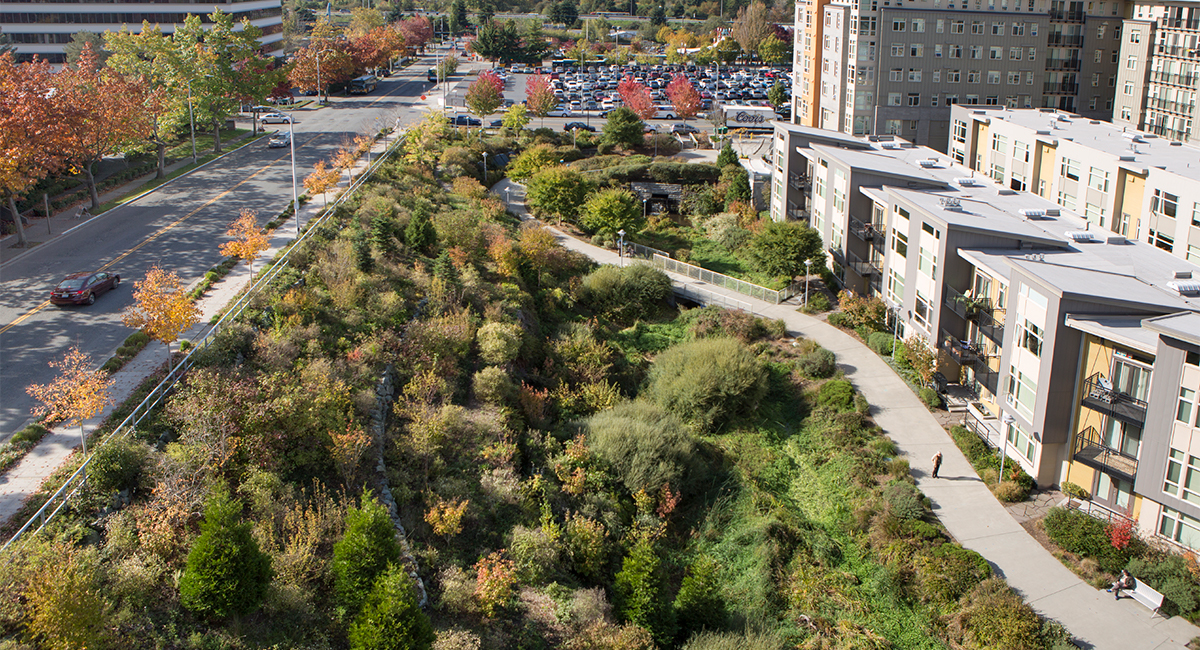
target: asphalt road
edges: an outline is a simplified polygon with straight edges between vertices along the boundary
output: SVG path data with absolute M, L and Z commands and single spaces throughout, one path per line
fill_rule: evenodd
M 106 360 L 133 330 L 120 323 L 120 314 L 132 301 L 132 286 L 155 264 L 177 272 L 186 284 L 195 280 L 224 258 L 218 250 L 229 224 L 244 207 L 259 211 L 260 224 L 270 220 L 289 204 L 293 192 L 289 149 L 268 149 L 263 138 L 192 173 L 163 186 L 141 199 L 110 211 L 0 267 L 0 440 L 4 440 L 31 420 L 30 411 L 37 404 L 26 392 L 27 385 L 52 381 L 56 372 L 47 365 L 75 344 L 98 363 Z M 432 86 L 424 78 L 431 61 L 427 59 L 383 80 L 372 95 L 332 99 L 325 108 L 295 112 L 296 170 L 298 185 L 319 159 L 330 159 L 340 146 L 357 134 L 376 131 L 398 120 L 405 125 L 421 117 L 411 104 Z M 121 275 L 121 286 L 99 297 L 95 305 L 61 308 L 46 303 L 49 291 L 66 273 L 101 269 Z

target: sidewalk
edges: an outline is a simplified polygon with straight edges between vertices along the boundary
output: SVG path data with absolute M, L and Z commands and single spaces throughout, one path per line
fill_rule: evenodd
M 15 514 L 29 497 L 37 492 L 43 481 L 59 467 L 81 442 L 79 428 L 61 424 L 50 431 L 18 464 L 0 476 L 0 521 L 6 521 Z M 110 392 L 111 402 L 98 415 L 84 422 L 84 428 L 90 435 L 116 406 L 124 402 L 146 378 L 164 366 L 167 361 L 167 348 L 160 343 L 152 342 L 112 377 L 114 384 Z M 240 262 L 231 272 L 215 284 L 197 302 L 201 314 L 198 323 L 180 336 L 180 340 L 194 340 L 206 334 L 211 329 L 210 320 L 234 300 L 250 279 L 250 271 L 246 264 Z M 295 218 L 290 218 L 271 233 L 269 248 L 256 260 L 255 271 L 261 271 L 269 260 L 296 236 Z M 320 197 L 314 197 L 298 211 L 300 220 L 304 225 L 323 210 L 326 202 Z M 393 141 L 395 134 L 379 141 L 372 147 L 372 160 Z M 358 161 L 354 169 L 355 179 L 366 168 L 366 159 Z M 344 176 L 337 188 L 329 192 L 330 203 L 344 186 Z M 178 342 L 171 349 L 178 351 Z
M 1142 649 L 1183 648 L 1200 630 L 1180 617 L 1152 617 L 1146 608 L 1130 599 L 1118 601 L 1082 581 L 1032 538 L 994 497 L 929 410 L 883 360 L 850 335 L 818 319 L 802 314 L 792 305 L 775 305 L 680 275 L 668 274 L 676 285 L 732 297 L 750 305 L 756 314 L 785 321 L 789 333 L 814 340 L 837 355 L 838 365 L 873 407 L 873 418 L 896 443 L 902 455 L 910 460 L 918 488 L 930 498 L 936 515 L 956 541 L 986 557 L 998 576 L 1003 577 L 1039 614 L 1062 623 L 1084 648 Z M 618 253 L 587 244 L 551 228 L 563 246 L 580 252 L 601 263 L 619 264 Z M 490 190 L 503 198 L 507 188 L 511 188 L 509 210 L 523 219 L 530 219 L 524 207 L 524 189 L 506 178 Z M 941 451 L 944 458 L 939 480 L 929 477 L 930 460 L 935 451 Z

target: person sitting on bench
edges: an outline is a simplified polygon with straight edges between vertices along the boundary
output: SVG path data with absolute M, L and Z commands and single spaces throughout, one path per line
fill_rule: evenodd
M 1125 570 L 1123 570 L 1117 580 L 1110 587 L 1107 591 L 1114 594 L 1115 599 L 1119 599 L 1121 590 L 1133 590 L 1136 586 L 1136 580 Z

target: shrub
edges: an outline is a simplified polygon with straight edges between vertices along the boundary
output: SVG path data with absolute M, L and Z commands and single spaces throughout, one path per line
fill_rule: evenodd
M 931 410 L 937 410 L 941 408 L 943 404 L 941 396 L 939 395 L 937 391 L 931 388 L 922 388 L 918 390 L 918 395 L 922 402 Z
M 558 561 L 560 550 L 556 539 L 541 528 L 528 528 L 518 525 L 511 531 L 508 552 L 513 561 L 517 577 L 523 584 L 536 585 L 542 584 L 557 572 Z
M 37 647 L 52 650 L 75 650 L 79 648 L 106 647 L 111 643 L 109 632 L 113 607 L 108 595 L 110 591 L 101 585 L 98 555 L 94 550 L 81 552 L 75 549 L 59 548 L 52 560 L 35 569 L 25 592 L 20 596 L 21 604 L 14 602 L 4 609 L 27 610 L 27 632 L 39 641 Z M 6 650 L 23 650 L 34 646 L 18 645 L 17 641 L 9 639 L 0 644 Z M 5 596 L 17 599 L 17 594 L 10 593 Z
M 891 515 L 902 521 L 921 519 L 926 512 L 922 497 L 912 484 L 903 480 L 897 480 L 891 482 L 883 488 L 882 496 L 888 511 Z
M 722 168 L 728 165 L 738 165 L 738 156 L 734 151 L 730 143 L 726 142 L 721 149 L 716 162 L 717 166 Z
M 1168 602 L 1166 608 L 1168 615 L 1174 612 L 1194 619 L 1200 607 L 1200 589 L 1186 559 L 1178 555 L 1162 553 L 1155 553 L 1148 557 L 1131 559 L 1125 567 L 1137 580 L 1141 580 L 1164 595 Z
M 614 584 L 616 610 L 622 619 L 648 629 L 658 645 L 667 646 L 673 642 L 676 628 L 673 608 L 665 593 L 666 587 L 659 557 L 652 543 L 646 536 L 642 536 L 633 546 L 623 562 L 621 571 L 616 574 Z
M 582 300 L 601 313 L 605 313 L 620 321 L 626 321 L 645 317 L 653 313 L 672 292 L 671 279 L 664 273 L 647 265 L 635 264 L 623 268 L 603 266 L 585 276 L 582 283 Z
M 496 366 L 489 366 L 473 374 L 473 387 L 476 397 L 482 401 L 491 404 L 502 405 L 511 400 L 515 393 L 515 386 L 507 374 L 500 368 Z
M 1069 481 L 1063 481 L 1060 486 L 1063 493 L 1069 496 L 1077 499 L 1086 500 L 1090 499 L 1090 494 L 1087 490 L 1076 484 Z
M 850 318 L 845 314 L 841 312 L 836 312 L 829 314 L 826 320 L 829 325 L 840 328 L 848 328 L 850 325 Z
M 1034 650 L 1043 648 L 1040 637 L 1041 621 L 1036 613 L 1027 605 L 1000 578 L 988 578 L 979 584 L 965 597 L 962 608 L 956 616 L 954 621 L 961 635 L 961 640 L 975 648 L 1005 648 L 1011 650 Z
M 826 258 L 820 232 L 804 223 L 769 221 L 754 235 L 749 247 L 748 255 L 758 269 L 772 276 L 782 276 L 790 279 L 806 270 L 805 260 L 813 260 L 821 263 Z
M 9 442 L 15 445 L 25 443 L 38 443 L 50 430 L 40 423 L 34 423 L 27 426 L 16 433 L 10 438 Z
M 332 571 L 334 575 L 334 585 L 338 598 L 349 612 L 358 612 L 372 590 L 378 577 L 392 564 L 398 563 L 400 559 L 400 547 L 396 540 L 393 524 L 385 506 L 378 502 L 368 490 L 361 496 L 361 508 L 349 507 L 346 516 L 346 530 L 343 538 L 334 545 L 333 552 Z
M 736 416 L 751 412 L 767 392 L 767 375 L 761 363 L 745 345 L 731 338 L 710 338 L 691 341 L 673 347 L 660 354 L 651 370 L 647 392 L 650 398 L 666 409 L 693 423 L 703 430 L 715 430 Z
M 140 483 L 149 453 L 149 448 L 144 444 L 126 439 L 112 441 L 99 446 L 93 454 L 87 470 L 87 478 L 92 488 L 103 494 L 134 488 Z
M 680 638 L 686 639 L 692 633 L 707 629 L 719 629 L 725 625 L 727 616 L 726 605 L 720 593 L 720 578 L 717 564 L 710 556 L 698 556 L 691 565 L 681 584 L 673 605 Z
M 988 468 L 992 464 L 990 460 L 996 453 L 990 448 L 984 440 L 974 433 L 960 425 L 951 427 L 950 433 L 957 447 L 962 451 L 969 461 L 977 470 L 982 469 L 981 465 Z
M 1020 484 L 1014 481 L 1001 481 L 994 486 L 993 492 L 997 499 L 1002 502 L 1009 503 L 1021 502 L 1028 498 L 1028 490 L 1024 489 Z
M 611 188 L 594 191 L 581 208 L 579 222 L 581 226 L 589 232 L 614 236 L 620 230 L 625 230 L 628 236 L 638 232 L 645 226 L 644 204 L 633 193 L 625 189 Z
M 808 297 L 807 304 L 803 306 L 802 311 L 807 314 L 811 314 L 822 313 L 830 310 L 832 306 L 828 298 L 822 293 L 817 292 L 812 294 Z
M 823 384 L 817 391 L 816 400 L 818 406 L 838 412 L 846 412 L 854 409 L 855 388 L 848 380 L 832 380 Z
M 504 557 L 504 551 L 496 551 L 478 561 L 475 566 L 477 577 L 476 581 L 475 596 L 485 614 L 490 617 L 494 616 L 512 601 L 517 580 L 514 562 Z
M 824 348 L 819 348 L 804 355 L 797 360 L 797 367 L 802 374 L 813 379 L 821 379 L 831 377 L 836 370 L 836 357 L 833 352 Z
M 577 574 L 592 580 L 600 580 L 609 561 L 610 545 L 607 531 L 601 523 L 592 519 L 575 516 L 568 519 L 564 531 L 564 542 L 571 561 L 572 568 Z
M 192 546 L 187 557 L 186 567 L 179 581 L 180 602 L 185 608 L 203 615 L 221 618 L 249 613 L 258 608 L 265 598 L 272 577 L 271 558 L 261 551 L 251 534 L 251 523 L 240 521 L 242 504 L 221 490 L 210 495 L 201 527 L 201 533 Z
M 485 323 L 476 333 L 481 359 L 486 363 L 493 365 L 499 365 L 508 363 L 515 359 L 519 353 L 522 341 L 522 328 L 516 324 L 496 322 Z
M 991 568 L 986 559 L 977 552 L 964 548 L 955 543 L 942 543 L 933 548 L 931 552 L 922 552 L 914 559 L 915 577 L 922 599 L 928 602 L 936 602 L 948 605 L 956 602 L 980 583 L 991 576 Z
M 881 356 L 888 356 L 892 354 L 893 345 L 895 341 L 893 334 L 888 332 L 873 332 L 868 336 L 867 341 L 868 347 Z
M 596 455 L 614 468 L 617 476 L 632 494 L 640 490 L 658 491 L 664 484 L 691 494 L 695 485 L 704 478 L 695 442 L 677 417 L 650 402 L 639 400 L 619 404 L 588 419 L 586 423 L 589 447 Z
M 386 572 L 380 575 L 366 600 L 362 610 L 355 619 L 349 630 L 348 636 L 351 650 L 423 650 L 432 647 L 435 637 L 429 618 L 418 606 L 416 589 L 412 579 L 400 566 L 391 565 Z

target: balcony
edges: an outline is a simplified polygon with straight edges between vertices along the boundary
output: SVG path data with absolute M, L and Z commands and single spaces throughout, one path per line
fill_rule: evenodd
M 1189 102 L 1188 103 L 1171 101 L 1155 97 L 1151 97 L 1147 99 L 1147 107 L 1170 112 L 1191 115 L 1195 108 L 1195 102 Z
M 846 260 L 845 256 L 841 250 L 832 246 L 828 246 L 828 251 L 833 261 L 844 268 L 846 264 Z
M 1083 35 L 1079 34 L 1074 35 L 1070 34 L 1053 33 L 1048 36 L 1048 44 L 1052 46 L 1057 46 L 1078 47 L 1082 46 L 1083 40 Z
M 1138 459 L 1125 454 L 1104 444 L 1103 437 L 1094 427 L 1089 427 L 1076 435 L 1073 448 L 1073 458 L 1089 466 L 1116 477 L 1132 483 L 1135 479 L 1138 463 Z
M 1119 420 L 1139 426 L 1144 426 L 1146 415 L 1147 403 L 1128 394 L 1114 387 L 1110 381 L 1099 373 L 1095 373 L 1084 381 L 1082 404 L 1089 409 L 1106 414 Z
M 976 323 L 982 334 L 998 344 L 1003 343 L 1004 323 L 995 318 L 995 312 L 1004 310 L 995 308 L 992 304 L 990 298 L 976 298 L 961 293 L 949 286 L 945 286 L 945 306 L 962 318 Z
M 1050 19 L 1055 21 L 1072 22 L 1084 22 L 1084 11 L 1051 10 L 1049 14 Z
M 1078 94 L 1079 83 L 1057 82 L 1048 82 L 1044 84 L 1044 94 L 1059 94 L 1074 95 Z
M 852 233 L 859 238 L 865 241 L 871 241 L 884 235 L 885 229 L 884 224 L 878 223 L 866 223 L 850 217 L 849 222 L 849 227 Z
M 787 218 L 790 220 L 809 222 L 811 216 L 809 211 L 804 209 L 789 209 L 787 212 Z
M 1200 54 L 1200 50 L 1181 46 L 1168 45 L 1164 44 L 1160 44 L 1155 47 L 1158 54 L 1180 57 L 1186 57 L 1193 58 Z
M 975 381 L 977 381 L 981 384 L 993 395 L 998 395 L 999 371 L 989 367 L 987 363 L 987 357 L 983 355 L 979 355 L 968 367 L 970 368 Z
M 1081 60 L 1077 59 L 1049 59 L 1046 61 L 1045 70 L 1051 70 L 1078 71 L 1081 67 Z
M 789 185 L 794 189 L 800 190 L 811 189 L 811 179 L 805 174 L 789 173 Z
M 943 330 L 942 333 L 940 347 L 957 363 L 962 367 L 966 367 L 971 365 L 984 356 L 976 343 L 969 341 L 963 341 Z
M 1153 82 L 1190 87 L 1194 86 L 1199 76 L 1194 74 L 1186 75 L 1156 71 L 1151 71 L 1149 79 Z
M 869 277 L 873 275 L 879 275 L 881 271 L 882 260 L 877 258 L 870 261 L 864 260 L 852 252 L 847 251 L 846 256 L 846 266 L 861 277 Z
M 1184 29 L 1195 30 L 1200 29 L 1200 20 L 1194 19 L 1186 19 L 1179 17 L 1164 17 L 1159 18 L 1159 24 L 1162 29 Z

